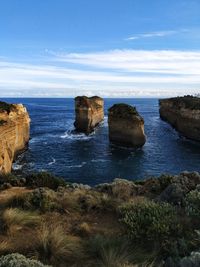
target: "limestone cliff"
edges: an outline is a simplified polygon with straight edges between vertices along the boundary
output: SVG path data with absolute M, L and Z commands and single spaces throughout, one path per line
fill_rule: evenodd
M 30 118 L 26 109 L 22 104 L 8 104 L 4 102 L 0 102 L 0 173 L 2 174 L 9 173 L 12 168 L 12 163 L 16 156 L 25 149 L 28 143 L 29 139 Z
M 200 98 L 198 97 L 186 96 L 182 97 L 179 97 L 159 100 L 160 112 L 160 117 L 164 120 L 168 122 L 178 131 L 183 135 L 188 138 L 195 140 L 200 141 Z
M 109 110 L 108 116 L 109 132 L 109 138 L 111 142 L 118 143 L 125 146 L 138 147 L 142 146 L 145 144 L 146 138 L 144 132 L 144 121 L 135 108 L 129 105 L 125 104 L 114 104 Z
M 83 132 L 87 134 L 91 133 L 94 129 L 104 118 L 104 103 L 103 99 L 97 96 L 91 97 L 81 96 L 79 96 L 75 98 L 75 113 L 76 117 L 75 120 L 74 125 L 77 131 Z

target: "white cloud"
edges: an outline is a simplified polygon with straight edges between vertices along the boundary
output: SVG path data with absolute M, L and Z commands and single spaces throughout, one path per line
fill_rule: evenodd
M 200 92 L 200 51 L 161 51 L 125 50 L 113 50 L 104 52 L 86 53 L 54 54 L 50 61 L 49 57 L 47 63 L 29 64 L 14 62 L 10 62 L 0 58 L 0 96 L 14 96 L 18 95 L 29 96 L 74 96 L 78 94 L 100 94 L 103 96 L 155 96 L 178 95 Z
M 173 30 L 169 30 L 167 31 L 159 31 L 147 33 L 139 34 L 134 35 L 127 38 L 125 40 L 129 41 L 131 40 L 135 40 L 145 38 L 161 37 L 177 34 L 175 33 L 178 33 L 178 31 Z

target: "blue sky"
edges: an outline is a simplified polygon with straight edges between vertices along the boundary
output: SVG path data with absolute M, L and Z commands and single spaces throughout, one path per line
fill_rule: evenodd
M 0 0 L 0 96 L 61 97 L 70 97 L 79 94 L 85 94 L 90 95 L 97 94 L 108 97 L 152 97 L 200 93 L 200 0 L 194 0 L 110 0 Z

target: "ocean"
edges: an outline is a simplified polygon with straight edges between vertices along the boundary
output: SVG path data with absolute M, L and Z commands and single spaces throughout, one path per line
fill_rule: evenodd
M 19 170 L 23 172 L 47 171 L 64 178 L 72 182 L 82 183 L 92 185 L 111 181 L 115 178 L 123 178 L 132 180 L 143 179 L 152 176 L 158 176 L 163 173 L 177 174 L 183 171 L 200 171 L 200 143 L 192 141 L 180 136 L 170 125 L 160 119 L 159 112 L 158 99 L 105 99 L 105 120 L 100 126 L 96 128 L 95 132 L 88 136 L 73 133 L 74 111 L 74 99 L 52 99 L 16 98 L 2 99 L 11 103 L 22 103 L 26 106 L 31 118 L 31 137 L 28 150 L 18 157 L 16 161 L 13 165 L 13 170 Z M 135 106 L 145 121 L 145 131 L 147 138 L 146 144 L 141 149 L 134 149 L 117 146 L 110 143 L 108 137 L 107 110 L 115 103 L 126 103 Z

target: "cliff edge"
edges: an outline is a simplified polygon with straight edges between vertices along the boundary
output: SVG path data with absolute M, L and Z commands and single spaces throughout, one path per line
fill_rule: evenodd
M 0 102 L 0 174 L 5 174 L 10 172 L 12 167 L 12 163 L 16 156 L 25 149 L 29 141 L 30 121 L 29 115 L 25 107 L 21 104 L 8 104 L 4 102 Z
M 171 124 L 174 128 L 184 136 L 191 139 L 195 140 L 200 141 L 200 98 L 198 97 L 189 96 L 185 96 L 183 97 L 178 97 L 166 99 L 163 99 L 159 100 L 159 107 L 160 117 L 164 120 Z

